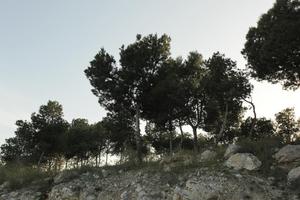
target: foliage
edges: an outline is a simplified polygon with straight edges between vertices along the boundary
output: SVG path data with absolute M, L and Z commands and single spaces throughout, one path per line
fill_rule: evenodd
M 283 110 L 275 115 L 276 116 L 277 130 L 277 134 L 281 136 L 284 140 L 286 143 L 290 143 L 293 139 L 296 139 L 296 133 L 299 132 L 300 128 L 299 130 L 300 126 L 299 121 L 296 121 L 295 117 L 295 113 L 294 108 L 287 108 Z
M 240 128 L 239 137 L 248 137 L 254 140 L 258 140 L 264 138 L 270 137 L 275 135 L 275 129 L 273 124 L 271 120 L 267 120 L 266 118 L 259 118 L 254 121 L 254 119 L 250 117 L 249 117 L 241 123 Z M 250 135 L 250 131 L 252 127 L 252 123 L 255 123 L 254 128 L 252 131 L 252 135 Z
M 62 107 L 58 102 L 54 101 L 50 101 L 45 105 L 41 106 L 38 113 L 33 113 L 30 122 L 19 120 L 16 122 L 17 128 L 15 137 L 7 139 L 6 144 L 1 145 L 1 157 L 3 161 L 8 162 L 20 162 L 25 163 L 38 164 L 41 162 L 45 162 L 50 159 L 59 155 L 63 152 L 63 135 L 67 129 L 68 123 L 61 117 L 63 116 Z
M 17 165 L 9 165 L 5 166 L 0 166 L 0 184 L 5 183 L 3 182 L 8 182 L 8 186 L 12 189 L 16 189 L 24 186 L 25 185 L 32 183 L 33 181 L 40 180 L 49 176 L 51 176 L 51 174 L 42 171 L 36 168 L 32 168 L 31 166 Z
M 300 7 L 300 2 L 296 0 L 277 0 L 273 7 L 266 13 L 262 15 L 257 24 L 257 27 L 252 27 L 250 28 L 246 38 L 247 40 L 244 48 L 242 52 L 248 62 L 248 66 L 250 70 L 252 77 L 256 78 L 259 80 L 266 80 L 274 83 L 279 82 L 283 83 L 284 88 L 288 89 L 290 88 L 295 89 L 300 86 L 300 73 L 299 69 L 300 61 L 300 12 L 299 5 Z
M 120 67 L 116 67 L 116 61 L 103 49 L 95 56 L 94 60 L 90 62 L 90 66 L 84 71 L 91 84 L 94 87 L 92 91 L 99 99 L 99 103 L 111 112 L 120 112 L 120 106 L 122 111 L 127 110 L 127 112 L 136 117 L 135 128 L 136 130 L 135 135 L 137 154 L 140 163 L 142 160 L 141 150 L 140 121 L 140 114 L 142 107 L 142 101 L 153 85 L 157 72 L 170 55 L 170 39 L 167 35 L 163 35 L 160 37 L 151 34 L 145 37 L 141 37 L 141 35 L 137 35 L 135 42 L 126 47 L 123 45 L 120 49 Z
M 258 159 L 262 162 L 262 166 L 259 171 L 263 174 L 267 175 L 272 172 L 271 171 L 271 166 L 274 161 L 272 156 L 274 155 L 276 149 L 280 148 L 284 145 L 284 141 L 280 137 L 276 136 L 271 136 L 273 137 L 263 138 L 255 141 L 249 138 L 242 138 L 237 141 L 237 144 L 241 146 L 242 147 L 240 151 L 239 152 L 251 153 L 256 156 L 258 157 Z
M 249 82 L 247 75 L 242 71 L 238 69 L 235 62 L 230 59 L 219 53 L 215 53 L 211 58 L 206 61 L 207 68 L 209 69 L 208 82 L 207 90 L 210 97 L 210 101 L 207 107 L 207 112 L 206 125 L 205 129 L 215 135 L 219 140 L 227 138 L 225 133 L 229 134 L 234 127 L 236 127 L 244 110 L 242 104 L 242 100 L 248 97 L 252 90 L 252 86 Z

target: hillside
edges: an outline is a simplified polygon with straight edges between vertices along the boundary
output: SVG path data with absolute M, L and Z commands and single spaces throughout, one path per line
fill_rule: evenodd
M 292 152 L 299 149 L 299 145 L 289 145 L 279 150 L 274 156 L 275 160 L 268 174 L 263 174 L 262 169 L 265 164 L 252 154 L 248 153 L 238 153 L 238 147 L 234 145 L 230 145 L 224 154 L 213 150 L 206 150 L 196 157 L 188 154 L 177 154 L 171 157 L 167 157 L 157 162 L 150 162 L 140 167 L 136 167 L 128 165 L 110 166 L 99 168 L 86 168 L 67 170 L 50 177 L 38 179 L 27 185 L 18 189 L 10 189 L 5 182 L 0 189 L 0 200 L 7 200 L 11 199 L 18 200 L 40 199 L 55 200 L 59 199 L 70 200 L 118 199 L 127 200 L 135 199 L 142 200 L 160 199 L 181 200 L 247 200 L 251 199 L 256 200 L 285 200 L 295 200 L 299 199 L 299 169 L 298 176 L 291 177 L 291 173 L 287 173 L 289 168 L 299 161 Z

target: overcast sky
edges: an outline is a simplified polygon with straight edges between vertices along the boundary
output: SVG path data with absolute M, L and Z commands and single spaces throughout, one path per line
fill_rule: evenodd
M 206 58 L 210 57 L 213 52 L 219 51 L 237 62 L 239 67 L 244 67 L 246 62 L 240 53 L 245 42 L 245 36 L 250 26 L 254 26 L 261 14 L 267 11 L 273 4 L 275 0 L 150 0 L 121 0 L 117 1 L 85 0 L 53 0 L 49 1 L 31 0 L 0 0 L 0 144 L 7 138 L 13 136 L 15 128 L 14 122 L 19 119 L 29 119 L 32 112 L 38 111 L 39 106 L 50 100 L 57 100 L 63 105 L 65 117 L 69 121 L 73 118 L 87 118 L 91 122 L 99 121 L 106 113 L 97 103 L 97 99 L 90 91 L 91 87 L 83 72 L 98 51 L 102 47 L 117 58 L 119 49 L 122 44 L 128 44 L 133 42 L 137 33 L 144 35 L 151 33 L 166 33 L 172 37 L 172 56 L 186 56 L 189 51 L 197 50 Z M 300 113 L 299 101 L 300 97 L 300 90 L 287 92 L 282 90 L 280 85 L 273 85 L 266 83 L 257 83 L 253 81 L 255 87 L 253 97 L 259 117 L 273 118 L 274 114 L 287 107 L 295 107 L 298 117 Z

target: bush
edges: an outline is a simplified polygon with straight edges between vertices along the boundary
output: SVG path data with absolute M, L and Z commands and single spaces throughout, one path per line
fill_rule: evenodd
M 270 175 L 271 172 L 270 169 L 274 161 L 273 157 L 272 157 L 274 154 L 276 149 L 280 148 L 284 145 L 283 144 L 282 138 L 278 137 L 268 137 L 270 138 L 265 138 L 255 141 L 252 140 L 248 138 L 238 139 L 237 144 L 241 146 L 239 153 L 251 153 L 258 157 L 258 159 L 262 162 L 262 166 L 259 170 L 265 175 Z
M 0 166 L 0 184 L 5 183 L 3 182 L 8 182 L 10 188 L 12 189 L 16 189 L 24 186 L 33 182 L 33 181 L 40 180 L 50 175 L 49 173 L 42 171 L 36 168 L 26 166 L 18 165 L 8 165 L 4 166 Z

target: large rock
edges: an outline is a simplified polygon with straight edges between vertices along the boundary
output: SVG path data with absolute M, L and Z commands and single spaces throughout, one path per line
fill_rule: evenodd
M 277 152 L 274 156 L 274 157 L 278 163 L 287 163 L 296 162 L 300 162 L 300 145 L 286 145 Z
M 225 159 L 227 159 L 234 154 L 238 153 L 238 151 L 242 148 L 238 145 L 234 144 L 229 144 L 229 145 L 226 150 L 224 156 Z
M 287 178 L 289 183 L 292 184 L 297 183 L 295 182 L 300 182 L 300 166 L 291 170 L 290 171 L 288 174 L 288 177 Z
M 206 150 L 202 153 L 201 154 L 200 159 L 201 161 L 205 161 L 212 160 L 216 158 L 217 154 L 215 151 L 210 150 Z
M 248 153 L 238 153 L 233 155 L 225 162 L 225 164 L 226 166 L 238 170 L 242 169 L 253 170 L 258 170 L 261 165 L 262 164 L 260 160 L 252 154 Z
M 176 187 L 173 194 L 173 200 L 249 200 L 261 200 L 282 199 L 280 193 L 277 195 L 267 183 L 262 180 L 257 179 L 254 177 L 246 176 L 239 179 L 220 173 L 214 173 L 206 172 L 204 175 L 202 172 L 200 176 L 194 176 L 187 180 L 185 187 L 180 188 Z

